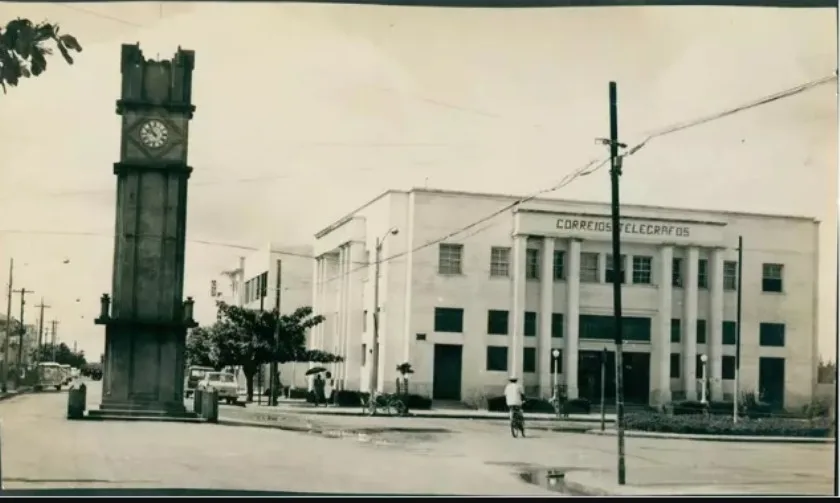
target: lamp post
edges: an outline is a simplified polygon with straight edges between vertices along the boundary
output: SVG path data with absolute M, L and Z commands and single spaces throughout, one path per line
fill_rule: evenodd
M 378 370 L 379 346 L 379 317 L 380 313 L 379 292 L 379 284 L 380 268 L 382 249 L 386 238 L 390 235 L 398 235 L 398 228 L 391 228 L 380 238 L 376 238 L 375 247 L 374 283 L 373 333 L 371 355 L 372 353 L 369 383 L 370 396 L 369 394 L 369 406 L 371 415 L 376 414 L 376 402 Z
M 556 405 L 555 407 L 558 418 L 560 417 L 560 411 L 561 413 L 560 404 L 560 397 L 558 379 L 558 368 L 560 352 L 559 349 L 554 348 L 551 353 L 553 358 L 553 400 Z
M 700 357 L 701 363 L 701 403 L 706 404 L 707 402 L 706 390 L 707 388 L 707 362 L 708 358 L 706 354 L 702 354 Z

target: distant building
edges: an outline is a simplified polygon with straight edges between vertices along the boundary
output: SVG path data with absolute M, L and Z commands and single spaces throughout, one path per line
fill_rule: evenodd
M 312 298 L 312 248 L 308 246 L 284 246 L 276 244 L 268 244 L 247 256 L 240 258 L 235 267 L 221 273 L 224 278 L 219 284 L 219 292 L 217 299 L 245 308 L 271 310 L 279 303 L 281 314 L 290 314 L 300 307 L 311 306 Z M 288 363 L 279 366 L 282 384 L 288 387 L 294 379 L 295 386 L 306 387 L 304 375 L 307 366 Z M 268 374 L 267 365 L 264 374 L 266 382 Z
M 817 340 L 818 222 L 812 218 L 626 205 L 622 207 L 622 254 L 617 272 L 611 255 L 610 208 L 607 204 L 534 198 L 479 225 L 475 222 L 518 201 L 514 196 L 415 189 L 386 192 L 316 234 L 314 248 L 315 310 L 326 314 L 329 321 L 313 330 L 310 345 L 344 354 L 346 363 L 337 367 L 345 387 L 367 389 L 370 381 L 375 277 L 366 263 L 375 262 L 377 241 L 381 243 L 382 259 L 379 283 L 380 334 L 379 389 L 393 390 L 398 363 L 413 364 L 412 389 L 439 399 L 468 401 L 482 394 L 499 394 L 511 373 L 521 377 L 528 393 L 550 396 L 555 368 L 569 395 L 600 401 L 600 363 L 602 351 L 607 349 L 606 399 L 614 398 L 613 274 L 620 273 L 623 283 L 626 400 L 639 403 L 659 403 L 682 398 L 699 399 L 705 358 L 711 400 L 731 399 L 734 391 L 738 236 L 744 239 L 740 388 L 743 392 L 757 391 L 776 406 L 795 407 L 812 399 L 817 379 Z M 464 232 L 445 237 L 473 224 Z

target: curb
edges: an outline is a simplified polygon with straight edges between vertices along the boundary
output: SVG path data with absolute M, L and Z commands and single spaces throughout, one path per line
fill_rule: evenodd
M 651 496 L 659 497 L 664 496 L 678 497 L 685 496 L 761 496 L 761 493 L 757 493 L 741 491 L 712 486 L 677 487 L 641 486 L 628 485 L 618 486 L 616 483 L 598 480 L 598 474 L 615 477 L 615 473 L 593 470 L 572 470 L 565 473 L 563 479 L 563 487 L 571 493 L 584 496 L 599 496 L 603 497 L 616 496 L 632 497 Z
M 634 431 L 626 431 L 624 436 L 635 438 L 670 439 L 722 442 L 763 443 L 809 444 L 832 444 L 836 442 L 836 438 L 810 437 L 785 437 L 771 436 L 761 437 L 755 436 L 721 435 L 687 434 L 665 433 Z M 585 433 L 600 436 L 614 436 L 618 433 L 614 430 L 601 431 L 599 430 L 590 430 Z
M 488 416 L 469 414 L 441 414 L 429 413 L 415 414 L 405 417 L 409 419 L 450 419 L 473 420 L 502 421 L 509 421 L 508 416 L 500 417 Z M 269 410 L 290 414 L 308 414 L 317 416 L 338 417 L 364 417 L 369 415 L 367 413 L 359 412 L 326 412 L 309 409 L 296 408 L 291 410 L 278 407 Z M 565 422 L 596 423 L 600 421 L 600 418 L 585 418 L 565 417 L 559 419 L 555 417 L 529 417 L 526 413 L 525 420 L 531 422 L 554 422 L 558 421 Z M 615 419 L 606 419 L 604 423 L 615 424 Z M 375 417 L 390 417 L 385 415 Z
M 27 387 L 23 387 L 18 390 L 13 391 L 5 393 L 0 393 L 0 401 L 4 401 L 27 393 L 31 391 L 31 388 Z
M 226 419 L 220 418 L 216 424 L 227 426 L 254 427 L 280 430 L 296 432 L 313 433 L 327 435 L 351 435 L 366 434 L 389 433 L 451 433 L 451 430 L 440 428 L 416 428 L 396 427 L 390 428 L 386 427 L 378 428 L 374 427 L 360 428 L 322 427 L 311 425 L 303 426 L 278 423 L 270 423 L 254 421 L 234 419 Z

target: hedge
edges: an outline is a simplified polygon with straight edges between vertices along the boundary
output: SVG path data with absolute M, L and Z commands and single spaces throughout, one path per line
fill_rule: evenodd
M 333 398 L 333 403 L 340 407 L 361 407 L 363 397 L 366 401 L 370 393 L 351 390 L 335 390 Z M 400 397 L 407 406 L 409 410 L 430 410 L 432 405 L 432 400 L 424 396 L 414 394 L 410 394 L 406 397 L 401 395 Z M 315 396 L 314 392 L 303 390 L 306 394 L 306 399 L 308 403 L 315 403 Z M 386 397 L 378 395 L 378 403 L 384 406 Z
M 734 423 L 731 417 L 727 417 L 720 415 L 674 415 L 647 413 L 632 413 L 625 416 L 625 426 L 627 430 L 666 433 L 690 434 L 757 436 L 774 436 L 827 438 L 832 436 L 834 427 L 830 420 L 823 418 L 811 421 L 798 419 L 772 417 L 756 419 L 744 418 Z
M 523 412 L 538 413 L 556 413 L 554 407 L 549 400 L 541 399 L 526 399 L 523 405 Z M 580 398 L 567 401 L 564 405 L 564 412 L 568 414 L 589 414 L 591 411 L 591 404 L 586 398 Z M 507 412 L 508 409 L 504 395 L 499 397 L 492 397 L 487 399 L 487 409 L 491 412 Z
M 733 415 L 734 402 L 708 402 L 704 403 L 700 401 L 680 401 L 672 403 L 672 414 L 677 416 L 684 415 L 693 415 L 704 414 L 729 416 Z M 752 418 L 770 417 L 773 413 L 772 406 L 766 403 L 760 402 L 749 401 L 739 405 L 742 415 Z

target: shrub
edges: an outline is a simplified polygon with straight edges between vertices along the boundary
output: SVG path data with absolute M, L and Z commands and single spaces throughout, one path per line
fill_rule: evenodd
M 333 398 L 333 403 L 339 407 L 361 407 L 362 403 L 367 400 L 369 393 L 355 390 L 335 390 Z M 410 394 L 406 397 L 400 397 L 405 401 L 408 408 L 416 410 L 430 410 L 432 406 L 432 400 L 424 396 L 414 394 Z M 315 396 L 314 392 L 308 392 L 306 396 L 307 402 L 311 403 L 315 403 Z M 384 406 L 386 402 L 386 397 L 379 394 L 377 402 L 379 406 Z
M 564 412 L 568 414 L 591 414 L 591 403 L 588 399 L 584 398 L 578 398 L 567 401 L 564 407 Z
M 290 399 L 307 399 L 309 394 L 309 390 L 305 388 L 294 388 L 289 390 L 288 395 Z
M 833 429 L 829 420 L 811 422 L 787 418 L 768 418 L 754 419 L 744 418 L 735 423 L 728 417 L 717 415 L 686 415 L 672 416 L 661 414 L 641 413 L 629 414 L 625 417 L 625 428 L 630 430 L 667 433 L 721 435 L 807 437 L 827 438 L 831 436 Z
M 555 413 L 555 409 L 549 400 L 537 398 L 532 398 L 525 401 L 523 405 L 523 411 L 533 413 Z M 591 411 L 591 403 L 586 398 L 578 398 L 566 402 L 564 406 L 564 412 L 568 414 L 589 414 Z M 491 412 L 508 412 L 504 395 L 497 397 L 492 397 L 487 399 L 487 410 Z
M 734 406 L 733 402 L 709 402 L 705 403 L 698 401 L 689 400 L 676 402 L 671 405 L 672 414 L 676 416 L 689 415 L 700 415 L 705 414 L 727 416 L 732 416 Z M 768 417 L 772 415 L 772 407 L 767 403 L 755 401 L 747 401 L 743 404 L 739 404 L 740 414 L 750 418 L 755 418 Z

